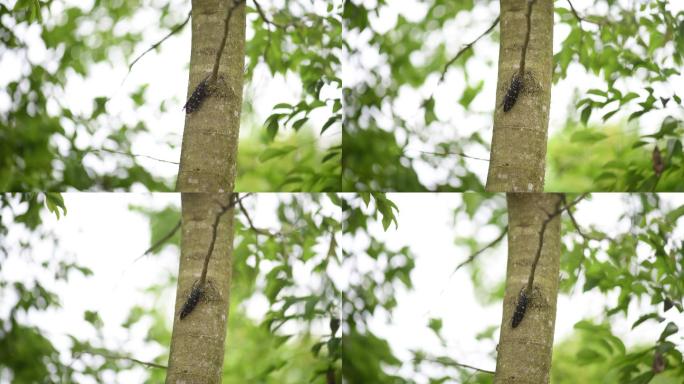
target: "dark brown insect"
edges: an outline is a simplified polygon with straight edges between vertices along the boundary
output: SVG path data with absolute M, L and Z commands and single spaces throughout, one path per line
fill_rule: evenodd
M 517 72 L 513 77 L 510 84 L 508 89 L 504 97 L 503 104 L 503 108 L 504 112 L 510 111 L 515 104 L 519 95 L 522 90 L 523 86 L 523 81 L 522 76 Z
M 202 103 L 208 94 L 208 81 L 209 77 L 207 77 L 199 83 L 182 109 L 185 109 L 187 114 L 193 113 L 199 109 Z
M 191 292 L 185 303 L 184 303 L 182 307 L 179 315 L 181 320 L 190 314 L 199 302 L 203 295 L 203 289 L 198 285 L 193 287 Z
M 523 319 L 528 303 L 528 298 L 525 291 L 524 286 L 519 295 L 518 301 L 512 318 L 512 328 L 516 328 L 520 324 Z

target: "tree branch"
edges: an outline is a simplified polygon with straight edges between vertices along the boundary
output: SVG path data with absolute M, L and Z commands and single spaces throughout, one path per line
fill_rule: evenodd
M 443 361 L 438 358 L 430 357 L 424 357 L 419 360 L 422 360 L 443 365 L 447 365 L 456 366 L 477 371 L 478 372 L 489 374 L 495 374 L 494 371 L 487 370 L 475 367 L 470 365 L 457 362 L 452 359 L 448 358 L 449 361 Z M 415 362 L 419 359 L 414 359 Z
M 165 42 L 169 38 L 178 32 L 185 27 L 185 26 L 189 21 L 191 17 L 192 11 L 190 11 L 184 21 L 172 28 L 170 32 L 160 40 L 149 47 L 149 48 L 134 59 L 129 66 L 128 71 L 127 77 L 130 73 L 134 65 L 144 56 L 151 51 L 155 49 Z
M 482 161 L 486 161 L 486 162 L 490 161 L 489 159 L 476 157 L 457 152 L 447 152 L 443 153 L 426 151 L 419 151 L 420 153 L 428 155 L 446 157 L 451 155 L 458 156 L 469 159 Z
M 166 160 L 153 157 L 148 155 L 140 154 L 136 154 L 128 152 L 118 151 L 100 148 L 101 149 L 95 148 L 91 148 L 85 151 L 94 152 L 106 152 L 110 153 L 123 155 L 131 157 L 142 157 L 150 159 L 156 161 L 161 162 L 178 165 L 180 163 L 174 161 Z
M 164 243 L 174 236 L 175 233 L 180 229 L 182 221 L 180 219 L 175 226 L 164 236 L 148 248 L 136 261 L 140 258 L 141 258 L 149 254 Z
M 571 11 L 580 24 L 580 30 L 581 28 L 581 24 L 583 21 L 594 24 L 600 26 L 605 24 L 597 21 L 590 20 L 585 17 L 580 16 L 579 14 L 573 5 L 571 1 L 572 0 L 567 0 L 568 3 Z
M 498 24 L 500 20 L 500 16 L 497 16 L 496 18 L 489 28 L 480 35 L 474 40 L 467 44 L 462 48 L 458 51 L 456 55 L 446 63 L 442 71 L 439 81 L 441 83 L 444 79 L 449 66 L 450 66 L 455 62 L 468 50 L 483 37 L 491 32 Z
M 255 227 L 251 218 L 248 212 L 241 201 L 240 202 L 239 200 L 238 205 L 241 211 L 245 217 L 248 223 L 248 225 L 255 233 L 273 237 L 275 235 L 269 231 L 265 229 Z
M 563 194 L 562 197 L 563 204 L 565 205 L 567 211 L 573 225 L 578 233 L 584 240 L 586 242 L 593 239 L 595 238 L 593 238 L 583 232 L 581 228 L 575 218 L 574 215 L 568 205 L 567 200 L 565 194 Z
M 252 0 L 258 13 L 264 22 L 268 24 L 278 28 L 285 29 L 291 26 L 293 25 L 291 24 L 281 24 L 277 23 L 272 20 L 269 19 L 265 14 L 258 1 L 256 0 Z M 269 36 L 270 34 L 270 29 L 269 31 Z
M 461 262 L 456 268 L 453 273 L 457 272 L 461 268 L 467 264 L 471 263 L 472 261 L 486 250 L 494 246 L 500 242 L 504 238 L 508 231 L 508 225 L 506 225 L 498 237 L 488 244 L 468 257 L 465 261 Z
M 167 369 L 167 366 L 155 363 L 143 361 L 128 356 L 118 355 L 112 355 L 104 353 L 93 351 L 83 351 L 78 355 L 83 354 L 87 354 L 100 356 L 106 359 L 115 360 L 126 360 L 142 365 L 152 368 Z

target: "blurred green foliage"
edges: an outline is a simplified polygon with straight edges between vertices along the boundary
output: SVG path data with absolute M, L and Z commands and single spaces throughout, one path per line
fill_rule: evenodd
M 679 138 L 683 132 L 684 128 L 679 127 L 665 134 L 641 135 L 629 125 L 598 127 L 593 126 L 585 127 L 570 124 L 550 138 L 547 159 L 547 174 L 545 190 L 549 192 L 578 192 L 592 190 L 617 192 L 622 191 L 675 191 L 684 190 L 682 145 Z M 660 176 L 656 175 L 653 168 L 653 157 L 654 145 L 657 145 L 663 159 L 664 169 Z M 674 120 L 666 119 L 663 123 L 662 131 L 669 129 Z

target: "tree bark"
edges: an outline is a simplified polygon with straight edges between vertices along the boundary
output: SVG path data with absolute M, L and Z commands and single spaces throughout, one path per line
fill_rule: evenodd
M 182 193 L 182 225 L 181 252 L 170 354 L 166 383 L 220 383 L 222 379 L 222 372 L 230 292 L 231 274 L 232 270 L 233 208 L 222 215 L 216 230 L 216 238 L 213 251 L 209 260 L 204 295 L 192 312 L 180 321 L 179 314 L 193 287 L 199 281 L 213 234 L 213 225 L 219 211 L 230 202 L 230 194 L 212 194 Z
M 532 292 L 523 318 L 517 327 L 512 328 L 512 319 L 522 288 L 527 286 L 531 268 L 539 245 L 539 234 L 544 221 L 559 207 L 560 196 L 553 194 L 507 194 L 509 223 L 508 242 L 508 260 L 503 313 L 494 383 L 509 384 L 521 383 L 532 384 L 549 382 L 559 278 L 560 258 L 560 215 L 556 215 L 547 225 L 544 234 L 540 258 L 536 267 Z
M 221 55 L 217 80 L 211 93 L 203 102 L 198 110 L 186 114 L 177 187 L 179 192 L 207 192 L 220 193 L 233 191 L 237 170 L 237 154 L 244 75 L 246 18 L 245 13 L 245 2 L 241 1 L 231 12 L 226 43 Z M 229 11 L 236 3 L 230 0 L 192 0 L 192 37 L 190 67 L 188 90 L 188 99 L 199 83 L 212 74 L 215 61 L 223 40 L 226 17 Z
M 544 187 L 545 159 L 546 155 L 553 62 L 552 52 L 553 36 L 553 0 L 537 0 L 532 3 L 529 41 L 525 56 L 523 88 L 511 110 L 504 112 L 503 101 L 514 74 L 519 70 L 523 48 L 526 41 L 528 0 L 500 0 L 500 28 L 501 32 L 499 58 L 498 75 L 492 144 L 486 190 L 492 192 L 542 192 Z

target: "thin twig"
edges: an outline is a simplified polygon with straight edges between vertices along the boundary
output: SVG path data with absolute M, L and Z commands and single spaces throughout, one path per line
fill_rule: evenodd
M 127 152 L 104 149 L 91 148 L 86 151 L 95 152 L 105 152 L 123 155 L 131 157 L 142 157 L 156 161 L 161 162 L 177 165 L 180 163 L 178 162 L 167 160 L 156 158 L 148 155 L 140 154 L 136 154 Z
M 579 235 L 583 238 L 585 242 L 587 242 L 593 238 L 584 233 L 575 218 L 573 213 L 572 213 L 571 209 L 569 209 L 567 201 L 565 194 L 563 194 L 562 197 L 563 203 L 566 207 L 566 211 L 567 211 L 572 223 Z
M 119 355 L 112 355 L 104 353 L 93 351 L 83 351 L 79 354 L 86 354 L 95 355 L 103 357 L 107 359 L 126 360 L 142 365 L 153 368 L 165 369 L 169 368 L 167 366 L 155 363 L 143 361 L 131 357 Z
M 421 153 L 428 155 L 439 156 L 446 157 L 452 155 L 470 159 L 489 162 L 490 160 L 486 158 L 482 158 L 476 157 L 462 153 L 458 152 L 447 152 L 443 153 L 426 151 L 418 151 Z
M 495 372 L 488 370 L 475 367 L 470 365 L 457 362 L 450 358 L 449 361 L 440 361 L 439 359 L 430 357 L 426 357 L 421 359 L 422 360 L 444 365 L 453 365 L 477 371 L 478 372 L 489 374 L 495 374 Z
M 216 55 L 211 77 L 211 83 L 217 80 L 220 62 L 226 43 L 229 32 L 229 27 L 231 18 L 234 10 L 241 4 L 245 2 L 245 0 L 236 0 L 231 8 L 229 6 L 224 24 L 224 31 L 220 45 Z
M 157 248 L 163 244 L 176 234 L 176 232 L 180 229 L 182 221 L 180 219 L 175 226 L 164 236 L 148 248 L 136 261 L 140 258 L 144 257 L 152 252 Z
M 285 29 L 293 25 L 289 24 L 281 24 L 277 23 L 270 19 L 266 16 L 258 1 L 256 0 L 252 0 L 252 1 L 255 5 L 257 11 L 264 22 L 268 24 L 278 28 Z M 270 31 L 269 29 L 269 33 L 270 35 Z
M 185 27 L 185 26 L 189 21 L 191 17 L 192 11 L 190 11 L 187 16 L 185 20 L 181 23 L 172 28 L 170 32 L 160 40 L 149 47 L 149 48 L 134 59 L 129 66 L 127 77 L 131 71 L 133 66 L 144 56 L 151 51 L 155 49 L 165 42 L 169 38 L 178 32 Z
M 498 24 L 500 20 L 500 16 L 497 16 L 496 18 L 489 28 L 480 35 L 474 40 L 464 46 L 459 50 L 455 56 L 446 63 L 442 71 L 439 81 L 441 83 L 444 79 L 449 66 L 456 62 L 460 56 L 461 56 L 483 37 L 491 32 Z
M 504 238 L 508 231 L 508 225 L 506 225 L 498 237 L 488 244 L 471 255 L 464 261 L 457 266 L 452 274 L 457 272 L 461 268 L 467 264 L 471 263 L 472 261 L 486 250 L 494 246 L 500 242 Z
M 239 200 L 238 205 L 241 211 L 245 217 L 248 223 L 248 225 L 255 233 L 264 235 L 269 236 L 274 236 L 274 234 L 269 231 L 265 229 L 255 227 L 251 218 L 248 212 L 241 201 L 240 202 Z
M 600 26 L 604 25 L 604 23 L 597 21 L 591 20 L 585 17 L 580 16 L 579 14 L 573 5 L 571 1 L 572 0 L 567 0 L 568 3 L 571 11 L 580 24 L 580 29 L 581 27 L 581 22 L 585 22 L 593 24 Z

